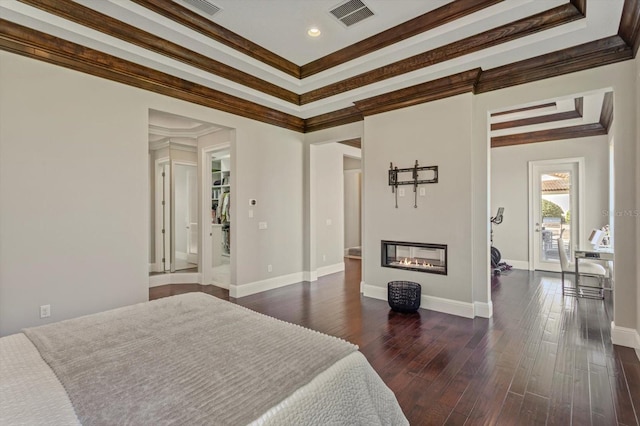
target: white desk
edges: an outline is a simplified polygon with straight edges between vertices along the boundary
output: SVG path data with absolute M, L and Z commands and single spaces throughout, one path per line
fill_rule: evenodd
M 580 259 L 584 259 L 608 261 L 614 261 L 614 252 L 612 247 L 602 247 L 598 248 L 576 249 L 574 254 L 575 258 L 575 285 L 576 297 L 581 295 L 580 289 L 581 285 L 580 284 L 579 263 Z M 582 286 L 591 289 L 591 291 L 598 289 L 599 298 L 604 298 L 604 292 L 603 294 L 604 287 Z M 595 297 L 593 294 L 591 297 Z

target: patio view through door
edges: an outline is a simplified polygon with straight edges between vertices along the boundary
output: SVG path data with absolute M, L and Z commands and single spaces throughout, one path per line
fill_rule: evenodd
M 575 246 L 579 244 L 580 203 L 579 199 L 583 159 L 566 159 L 535 161 L 529 162 L 530 208 L 530 243 L 529 258 L 534 270 L 540 270 L 560 272 L 558 244 L 567 252 L 567 255 L 571 260 Z

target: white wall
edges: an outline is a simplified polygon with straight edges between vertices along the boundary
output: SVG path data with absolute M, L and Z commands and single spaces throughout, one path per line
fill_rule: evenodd
M 451 300 L 468 304 L 472 302 L 471 275 L 471 171 L 471 116 L 472 112 L 471 93 L 365 118 L 364 177 L 364 206 L 365 226 L 363 234 L 364 295 L 384 294 L 388 281 L 407 280 L 421 283 L 423 295 Z M 380 267 L 381 240 L 391 240 L 448 245 L 448 276 Z M 398 198 L 398 209 L 388 181 L 389 162 L 400 168 L 412 167 L 417 159 L 421 166 L 437 165 L 439 169 L 439 183 L 424 185 L 426 196 L 418 197 L 416 209 L 411 186 L 403 186 L 406 196 Z
M 528 263 L 529 255 L 528 235 L 529 231 L 529 198 L 528 161 L 562 158 L 585 157 L 585 196 L 584 229 L 600 228 L 608 223 L 608 218 L 601 213 L 608 209 L 609 183 L 608 137 L 604 135 L 591 137 L 496 148 L 491 149 L 491 211 L 495 212 L 499 206 L 505 207 L 504 220 L 500 225 L 494 226 L 494 244 L 501 252 L 503 258 L 519 264 Z
M 14 333 L 21 328 L 148 300 L 148 156 L 146 111 L 142 111 L 131 99 L 136 97 L 137 90 L 0 51 L 0 233 L 0 334 Z M 39 320 L 39 305 L 51 304 L 51 319 Z
M 236 158 L 236 197 L 232 199 L 232 208 L 236 213 L 233 256 L 239 265 L 235 287 L 246 286 L 258 281 L 294 273 L 302 274 L 303 254 L 303 138 L 301 134 L 4 52 L 0 52 L 0 236 L 0 334 L 5 335 L 26 327 L 148 300 L 149 204 L 148 112 L 150 108 L 235 128 Z M 261 204 L 253 220 L 246 215 L 248 198 L 257 198 Z M 38 306 L 51 303 L 52 315 L 49 320 L 39 320 Z M 262 231 L 257 229 L 257 220 L 269 222 L 269 229 Z M 273 273 L 266 273 L 266 263 L 273 263 Z
M 312 194 L 314 201 L 312 207 L 315 215 L 316 253 L 316 261 L 318 276 L 344 269 L 344 190 L 344 170 L 343 161 L 345 155 L 360 157 L 360 150 L 340 143 L 311 145 L 311 157 L 312 167 L 315 172 L 312 178 Z

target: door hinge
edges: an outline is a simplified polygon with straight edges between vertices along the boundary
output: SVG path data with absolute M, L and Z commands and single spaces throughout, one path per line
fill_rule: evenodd
M 162 204 L 163 207 L 165 205 L 165 201 L 163 200 L 161 204 Z
M 165 177 L 165 172 L 162 172 L 162 177 Z
M 165 229 L 162 229 L 161 233 L 162 232 L 163 235 L 165 233 Z
M 166 261 L 165 258 L 162 258 L 162 262 L 164 263 Z

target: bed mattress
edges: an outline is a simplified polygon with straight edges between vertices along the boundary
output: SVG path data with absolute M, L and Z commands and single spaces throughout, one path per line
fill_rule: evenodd
M 352 351 L 341 357 L 300 386 L 282 396 L 279 401 L 252 418 L 249 422 L 244 421 L 239 424 L 273 425 L 311 425 L 340 424 L 397 425 L 408 424 L 394 396 L 360 352 Z M 0 338 L 0 424 L 49 424 L 64 425 L 81 424 L 69 394 L 59 378 L 38 349 L 26 335 L 22 333 Z M 176 418 L 163 416 L 143 423 L 164 424 L 174 423 L 183 417 L 177 414 Z M 108 424 L 104 417 L 93 418 L 85 412 L 83 424 Z M 228 420 L 224 415 L 215 416 L 209 424 L 238 424 Z M 235 400 L 234 392 L 238 390 L 221 385 L 229 400 Z

